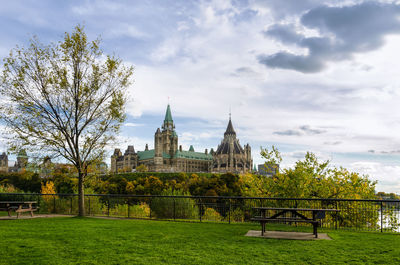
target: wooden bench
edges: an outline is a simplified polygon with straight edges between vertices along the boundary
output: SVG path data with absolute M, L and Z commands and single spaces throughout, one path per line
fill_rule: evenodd
M 19 218 L 20 214 L 24 212 L 30 212 L 32 218 L 33 216 L 33 212 L 38 210 L 39 207 L 37 207 L 37 201 L 0 201 L 0 211 L 6 211 L 8 212 L 8 216 L 11 217 L 11 212 L 14 211 L 17 213 L 17 218 Z
M 316 238 L 318 237 L 317 229 L 321 224 L 321 219 L 325 218 L 325 213 L 328 211 L 333 212 L 337 212 L 340 210 L 332 209 L 322 209 L 300 208 L 282 208 L 260 207 L 254 207 L 253 209 L 261 211 L 261 216 L 255 216 L 249 220 L 256 221 L 260 223 L 262 228 L 261 234 L 263 237 L 265 230 L 265 224 L 268 222 L 281 222 L 290 223 L 295 222 L 295 223 L 299 222 L 310 223 L 313 225 L 313 233 Z M 306 212 L 311 210 L 312 214 L 312 218 L 309 218 L 299 212 Z M 266 216 L 266 211 L 276 211 L 277 213 L 269 217 Z M 292 215 L 291 217 L 287 217 L 283 216 L 287 213 L 291 213 Z

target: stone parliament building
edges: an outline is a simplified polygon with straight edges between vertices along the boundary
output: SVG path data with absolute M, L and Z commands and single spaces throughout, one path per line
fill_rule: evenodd
M 17 156 L 17 160 L 13 165 L 9 165 L 8 155 L 4 152 L 0 155 L 0 172 L 5 172 L 3 173 L 12 172 L 20 172 L 26 169 L 26 168 L 28 164 L 28 157 L 25 150 L 21 150 L 18 154 Z
M 178 139 L 171 113 L 170 105 L 168 104 L 164 120 L 162 127 L 157 129 L 154 136 L 154 149 L 149 149 L 147 143 L 144 151 L 135 151 L 134 146 L 130 144 L 123 154 L 120 149 L 116 149 L 111 157 L 111 172 L 115 173 L 120 172 L 130 172 L 135 171 L 136 167 L 140 165 L 145 165 L 152 172 L 201 172 L 224 173 L 226 172 L 239 173 L 251 172 L 253 163 L 251 155 L 251 148 L 248 143 L 243 148 L 237 139 L 230 117 L 223 139 L 215 152 L 212 147 L 209 153 L 207 149 L 203 152 L 196 152 L 191 144 L 189 150 L 183 150 L 180 144 L 178 148 Z

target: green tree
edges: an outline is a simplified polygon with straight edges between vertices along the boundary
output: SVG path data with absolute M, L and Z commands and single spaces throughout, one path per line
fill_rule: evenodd
M 148 172 L 148 167 L 145 165 L 143 164 L 138 166 L 137 165 L 136 170 L 138 172 Z
M 365 199 L 370 199 L 375 198 L 375 188 L 376 182 L 369 180 L 368 176 L 363 176 L 355 172 L 351 172 L 342 167 L 337 167 L 330 165 L 330 160 L 320 162 L 314 153 L 307 152 L 303 160 L 297 161 L 294 167 L 285 169 L 270 178 L 265 178 L 266 181 L 261 184 L 265 192 L 275 197 L 298 198 L 342 198 Z M 262 155 L 267 159 L 271 157 L 281 157 L 279 151 L 275 148 L 270 152 L 266 149 L 262 150 Z M 276 161 L 267 160 L 266 164 L 271 163 L 275 163 Z
M 25 48 L 15 47 L 4 61 L 4 67 L 0 83 L 0 93 L 2 97 L 2 103 L 0 107 L 0 119 L 5 122 L 12 136 L 10 144 L 14 150 L 24 147 L 33 153 L 47 155 L 54 157 L 62 157 L 70 162 L 75 166 L 78 173 L 79 215 L 85 216 L 84 199 L 84 184 L 89 166 L 103 160 L 105 146 L 113 139 L 125 118 L 126 90 L 130 83 L 130 78 L 133 71 L 132 67 L 125 67 L 119 58 L 104 55 L 99 46 L 100 40 L 89 41 L 82 27 L 77 25 L 72 33 L 65 33 L 63 41 L 45 46 L 34 37 L 30 42 L 29 46 Z
M 266 148 L 262 148 L 261 146 L 261 150 L 260 155 L 266 160 L 264 164 L 264 167 L 266 172 L 274 174 L 278 172 L 279 168 L 279 164 L 282 162 L 282 157 L 278 149 L 273 145 L 272 146 L 272 150 L 270 151 Z

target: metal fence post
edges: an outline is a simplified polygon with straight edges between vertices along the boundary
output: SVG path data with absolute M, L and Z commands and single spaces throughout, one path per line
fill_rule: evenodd
M 381 232 L 383 232 L 383 203 L 381 200 L 380 204 L 381 218 Z
M 199 198 L 199 221 L 202 222 L 202 208 L 201 201 Z
M 151 209 L 152 209 L 151 205 L 152 207 L 152 198 L 150 198 L 149 205 L 150 210 L 149 215 L 150 220 L 152 217 L 152 213 L 151 215 L 152 211 Z
M 72 216 L 73 206 L 73 196 L 70 196 L 70 213 Z
M 175 207 L 175 198 L 173 198 L 173 216 L 174 222 L 176 218 Z
M 57 196 L 53 195 L 53 212 L 56 213 L 56 197 Z
M 231 222 L 231 199 L 229 199 L 229 207 L 228 211 L 229 225 Z
M 338 214 L 336 211 L 335 216 L 335 230 L 339 229 L 338 228 Z M 338 210 L 338 203 L 339 202 L 335 201 L 335 209 Z
M 130 210 L 129 199 L 127 202 L 127 208 L 128 206 L 127 213 L 129 219 L 130 217 Z
M 38 208 L 38 212 L 40 212 L 40 208 L 41 210 L 40 205 L 41 195 L 38 194 L 37 197 L 38 205 L 37 203 Z
M 88 205 L 89 209 L 88 210 L 88 214 L 91 215 L 91 201 L 90 200 L 91 196 L 88 196 Z
M 108 208 L 107 206 L 108 210 L 107 208 L 107 214 L 109 218 L 110 214 L 110 198 L 108 195 L 108 204 L 107 202 Z

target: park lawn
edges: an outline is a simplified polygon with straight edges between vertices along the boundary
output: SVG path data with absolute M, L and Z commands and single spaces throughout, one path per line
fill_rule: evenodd
M 42 218 L 11 220 L 0 220 L 0 264 L 189 264 L 338 264 L 342 263 L 359 264 L 400 264 L 400 234 L 370 232 L 326 231 L 334 240 L 302 241 L 244 237 L 248 230 L 260 230 L 259 226 L 254 224 L 198 223 L 121 219 L 67 218 Z M 310 232 L 312 227 L 300 228 Z

